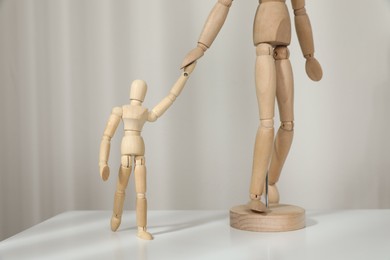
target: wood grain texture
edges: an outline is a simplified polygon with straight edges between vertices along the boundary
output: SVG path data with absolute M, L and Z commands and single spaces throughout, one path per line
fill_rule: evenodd
M 234 228 L 247 231 L 262 232 L 282 232 L 296 230 L 301 229 L 305 227 L 305 210 L 297 206 L 282 204 L 271 204 L 268 212 L 264 213 L 256 213 L 250 210 L 247 205 L 241 205 L 231 208 L 230 213 L 230 226 Z

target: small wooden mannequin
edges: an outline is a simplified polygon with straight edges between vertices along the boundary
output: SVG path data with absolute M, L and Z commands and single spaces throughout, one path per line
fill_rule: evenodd
M 130 90 L 130 104 L 113 108 L 112 112 L 104 132 L 100 148 L 99 165 L 101 178 L 105 181 L 108 179 L 110 172 L 107 162 L 108 162 L 110 150 L 110 142 L 122 118 L 124 125 L 124 136 L 121 143 L 121 162 L 114 201 L 113 215 L 111 221 L 111 227 L 112 231 L 116 231 L 120 225 L 122 215 L 125 196 L 125 192 L 134 162 L 135 186 L 137 195 L 136 202 L 136 215 L 138 230 L 138 237 L 149 240 L 154 238 L 146 229 L 147 223 L 147 201 L 145 196 L 146 190 L 146 174 L 145 159 L 144 155 L 145 151 L 144 142 L 141 133 L 143 126 L 146 121 L 153 122 L 163 115 L 166 110 L 170 107 L 181 92 L 185 85 L 189 76 L 195 68 L 195 62 L 190 65 L 185 67 L 183 72 L 177 81 L 171 89 L 169 95 L 150 111 L 142 106 L 147 90 L 147 86 L 145 82 L 141 80 L 135 80 L 132 84 Z
M 257 132 L 254 150 L 252 175 L 250 187 L 250 201 L 247 206 L 253 211 L 262 213 L 268 211 L 265 205 L 260 199 L 264 190 L 267 171 L 269 175 L 269 202 L 274 204 L 279 203 L 279 195 L 276 184 L 292 143 L 294 126 L 293 99 L 293 77 L 291 65 L 289 59 L 289 51 L 287 47 L 290 43 L 291 37 L 291 23 L 289 13 L 284 0 L 260 0 L 254 20 L 253 37 L 257 58 L 255 68 L 256 89 L 259 111 L 260 124 Z M 306 60 L 306 72 L 310 79 L 318 82 L 322 77 L 322 70 L 320 64 L 314 57 L 314 48 L 312 31 L 309 19 L 305 9 L 305 0 L 291 0 L 295 16 L 295 25 L 298 38 L 303 54 Z M 202 57 L 204 53 L 212 44 L 224 23 L 233 0 L 218 0 L 211 12 L 205 24 L 196 48 L 189 52 L 182 63 L 182 68 Z M 275 98 L 278 103 L 280 115 L 281 125 L 274 138 L 274 116 Z

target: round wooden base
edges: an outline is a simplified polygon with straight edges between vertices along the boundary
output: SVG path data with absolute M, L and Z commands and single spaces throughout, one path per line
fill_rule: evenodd
M 263 213 L 256 213 L 249 209 L 247 205 L 241 205 L 231 208 L 230 213 L 230 226 L 234 228 L 247 231 L 264 232 L 277 232 L 290 231 L 305 228 L 305 210 L 297 206 L 281 204 L 271 204 L 269 207 L 267 212 Z

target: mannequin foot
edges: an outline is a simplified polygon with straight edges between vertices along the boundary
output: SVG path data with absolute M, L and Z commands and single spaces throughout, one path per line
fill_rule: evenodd
M 256 199 L 257 200 L 252 199 L 248 204 L 248 207 L 253 211 L 261 213 L 266 212 L 267 210 L 266 206 L 261 201 Z
M 119 227 L 121 223 L 121 217 L 117 217 L 113 215 L 111 219 L 111 230 L 115 232 Z
M 138 228 L 138 232 L 137 236 L 142 239 L 147 240 L 153 240 L 153 236 L 143 228 L 141 227 Z
M 273 185 L 269 185 L 268 188 L 268 197 L 269 203 L 274 204 L 278 204 L 280 199 L 278 190 L 275 184 Z

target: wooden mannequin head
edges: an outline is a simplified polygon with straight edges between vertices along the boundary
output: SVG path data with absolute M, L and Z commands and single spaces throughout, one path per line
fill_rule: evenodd
M 145 81 L 141 80 L 134 80 L 131 85 L 130 90 L 130 100 L 136 100 L 141 102 L 141 104 L 144 100 L 146 95 L 147 89 L 147 85 Z

